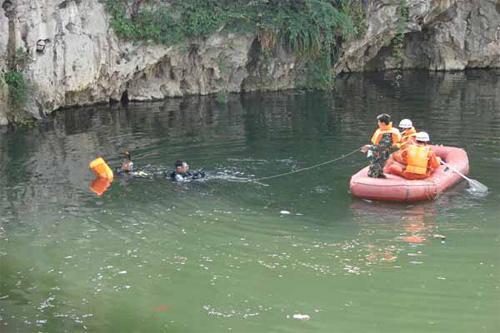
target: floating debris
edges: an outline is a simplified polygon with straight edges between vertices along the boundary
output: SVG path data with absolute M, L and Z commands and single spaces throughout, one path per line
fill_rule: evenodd
M 158 311 L 166 311 L 170 309 L 170 306 L 166 305 L 163 305 L 159 306 L 155 306 L 154 309 Z
M 433 234 L 432 237 L 434 238 L 438 238 L 442 240 L 443 241 L 447 238 L 443 235 L 439 234 Z
M 310 316 L 305 314 L 294 314 L 293 317 L 293 319 L 302 320 L 309 320 L 310 318 Z

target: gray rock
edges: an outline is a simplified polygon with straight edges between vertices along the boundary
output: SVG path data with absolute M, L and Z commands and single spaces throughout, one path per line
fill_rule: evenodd
M 0 67 L 5 68 L 13 50 L 20 48 L 26 51 L 30 60 L 23 71 L 33 83 L 32 100 L 26 104 L 26 112 L 36 118 L 62 107 L 86 105 L 120 99 L 125 94 L 132 100 L 140 101 L 187 95 L 260 90 L 283 90 L 298 87 L 304 77 L 303 68 L 294 55 L 279 47 L 271 58 L 263 58 L 258 52 L 256 36 L 251 34 L 239 35 L 217 33 L 206 39 L 192 39 L 183 47 L 169 47 L 148 42 L 131 42 L 118 39 L 109 25 L 109 17 L 104 8 L 104 1 L 96 0 L 17 0 L 0 7 L 0 31 L 9 32 L 0 34 Z M 500 67 L 500 6 L 497 0 L 407 0 L 409 17 L 404 27 L 405 34 L 403 67 L 439 70 L 462 70 L 466 68 Z M 344 43 L 344 50 L 335 69 L 337 73 L 355 71 L 392 69 L 398 65 L 392 54 L 399 21 L 398 0 L 373 0 L 365 2 L 367 33 L 364 38 Z M 5 97 L 0 96 L 0 123 L 5 123 L 6 115 Z
M 438 1 L 422 0 L 407 0 L 408 19 L 404 26 L 404 39 L 402 67 L 407 69 L 420 68 L 434 70 L 463 70 L 469 68 L 500 68 L 500 4 L 498 0 L 442 0 Z M 399 16 L 398 8 L 400 1 L 384 0 L 372 0 L 368 7 L 367 18 L 368 30 L 366 36 L 359 40 L 353 40 L 344 45 L 345 50 L 336 68 L 337 72 L 344 72 L 393 69 L 397 67 L 397 63 L 394 57 L 394 38 L 398 32 Z

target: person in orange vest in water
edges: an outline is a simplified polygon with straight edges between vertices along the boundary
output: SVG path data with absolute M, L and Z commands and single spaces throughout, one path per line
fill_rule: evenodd
M 121 170 L 122 172 L 129 173 L 135 171 L 134 163 L 132 161 L 131 154 L 127 151 L 125 151 L 124 154 L 126 157 L 126 159 L 122 161 Z
M 377 116 L 377 123 L 379 127 L 372 136 L 371 141 L 372 145 L 364 145 L 361 150 L 364 153 L 368 152 L 368 156 L 372 157 L 368 173 L 368 176 L 374 178 L 387 178 L 383 172 L 384 166 L 389 156 L 389 149 L 400 142 L 400 134 L 398 129 L 392 127 L 392 124 L 390 115 L 384 113 Z
M 427 132 L 420 132 L 416 134 L 416 143 L 408 145 L 408 147 L 402 151 L 402 158 L 405 163 L 405 169 L 395 163 L 389 167 L 389 173 L 400 176 L 406 179 L 412 180 L 425 179 L 431 176 L 434 171 L 440 167 L 440 158 L 435 155 L 431 148 L 427 146 L 427 142 L 430 140 Z
M 122 161 L 122 163 L 121 168 L 117 170 L 117 174 L 120 175 L 126 175 L 131 176 L 135 178 L 148 178 L 151 176 L 150 173 L 136 167 L 132 160 L 132 158 L 130 152 L 126 151 L 125 150 L 124 154 L 126 157 L 126 159 Z
M 417 132 L 413 125 L 411 120 L 407 119 L 400 120 L 399 126 L 401 135 L 401 139 L 399 143 L 396 144 L 392 147 L 401 149 L 392 154 L 392 159 L 402 164 L 405 164 L 401 156 L 403 151 L 406 149 L 409 144 L 414 144 L 416 141 L 415 137 Z

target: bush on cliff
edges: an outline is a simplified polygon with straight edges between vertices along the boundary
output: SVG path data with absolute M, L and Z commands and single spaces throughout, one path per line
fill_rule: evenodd
M 4 78 L 6 83 L 8 87 L 9 97 L 9 104 L 11 111 L 11 121 L 14 123 L 18 123 L 23 120 L 21 116 L 22 110 L 26 103 L 28 97 L 29 89 L 29 85 L 22 72 L 18 71 L 8 71 L 4 73 Z
M 305 63 L 310 63 L 307 67 L 314 69 L 308 74 L 322 73 L 325 68 L 331 69 L 344 40 L 364 34 L 364 17 L 361 0 L 199 0 L 161 0 L 153 3 L 149 0 L 107 0 L 107 9 L 111 16 L 111 25 L 119 37 L 136 40 L 148 40 L 169 45 L 181 43 L 191 38 L 205 38 L 218 31 L 237 32 L 251 32 L 256 34 L 261 44 L 262 52 L 272 52 L 278 43 L 292 51 Z M 333 81 L 323 77 L 320 81 L 325 82 Z M 316 62 L 320 62 L 320 67 L 314 67 Z

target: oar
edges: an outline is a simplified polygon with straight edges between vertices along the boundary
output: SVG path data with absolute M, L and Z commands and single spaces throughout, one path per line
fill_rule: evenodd
M 480 193 L 484 193 L 488 192 L 488 187 L 476 180 L 471 179 L 466 176 L 460 172 L 450 165 L 441 160 L 441 163 L 449 168 L 458 174 L 463 178 L 468 181 L 469 186 L 475 191 Z

